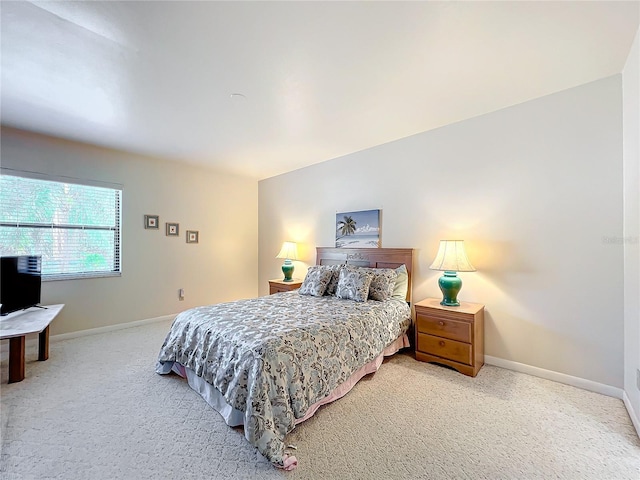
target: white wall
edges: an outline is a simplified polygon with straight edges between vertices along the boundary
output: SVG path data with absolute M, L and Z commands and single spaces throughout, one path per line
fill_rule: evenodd
M 257 184 L 255 180 L 178 163 L 99 148 L 3 127 L 1 138 L 2 167 L 123 184 L 122 219 L 122 277 L 43 282 L 42 304 L 65 303 L 65 308 L 53 323 L 51 333 L 58 334 L 124 323 L 172 314 L 192 306 L 254 296 L 257 292 Z M 143 214 L 156 214 L 160 216 L 160 230 L 144 230 Z M 179 222 L 181 237 L 166 237 L 164 229 L 165 222 Z M 199 244 L 185 244 L 186 229 L 199 230 Z M 185 288 L 185 301 L 178 301 L 178 288 Z
M 640 138 L 640 77 L 639 73 L 640 55 L 640 29 L 637 34 L 623 72 L 624 171 L 624 232 L 623 236 L 624 254 L 624 352 L 624 390 L 628 400 L 627 405 L 634 420 L 636 428 L 640 434 L 640 391 L 636 382 L 637 371 L 640 367 Z
M 436 283 L 440 273 L 428 269 L 441 238 L 465 238 L 469 257 L 479 272 L 460 274 L 464 283 L 460 299 L 486 304 L 485 354 L 621 388 L 623 384 L 623 245 L 611 240 L 622 236 L 622 130 L 621 75 L 608 78 L 445 127 L 261 181 L 259 185 L 259 293 L 267 293 L 267 279 L 280 277 L 280 260 L 274 258 L 283 240 L 299 241 L 306 265 L 315 262 L 315 247 L 334 245 L 335 212 L 382 208 L 382 247 L 412 247 L 417 250 L 413 300 L 441 296 Z M 305 264 L 298 261 L 296 276 L 303 276 Z

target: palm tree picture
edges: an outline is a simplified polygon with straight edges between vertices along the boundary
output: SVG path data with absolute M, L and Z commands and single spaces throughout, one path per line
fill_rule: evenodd
M 336 247 L 341 248 L 365 248 L 380 247 L 380 210 L 369 210 L 365 211 L 336 213 Z
M 337 226 L 339 231 L 342 236 L 348 236 L 354 234 L 356 230 L 356 224 L 357 222 L 353 220 L 352 216 L 348 216 L 344 215 L 342 220 L 339 221 Z

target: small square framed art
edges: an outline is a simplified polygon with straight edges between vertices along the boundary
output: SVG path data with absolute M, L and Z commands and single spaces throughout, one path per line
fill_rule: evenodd
M 186 243 L 198 243 L 199 241 L 199 232 L 197 231 L 191 231 L 187 230 L 186 233 Z
M 147 229 L 159 229 L 159 216 L 157 215 L 144 215 L 144 228 Z
M 179 236 L 179 224 L 177 223 L 166 223 L 166 236 Z

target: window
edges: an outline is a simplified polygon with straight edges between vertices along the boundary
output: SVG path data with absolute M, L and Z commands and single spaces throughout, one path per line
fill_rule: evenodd
M 2 174 L 0 178 L 0 255 L 41 255 L 43 280 L 120 275 L 121 202 L 122 188 L 110 188 Z

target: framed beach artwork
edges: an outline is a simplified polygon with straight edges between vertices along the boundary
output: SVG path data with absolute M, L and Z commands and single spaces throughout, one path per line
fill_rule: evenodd
M 335 246 L 338 248 L 376 248 L 381 246 L 380 237 L 380 216 L 381 210 L 368 210 L 364 211 L 336 213 L 336 241 Z

